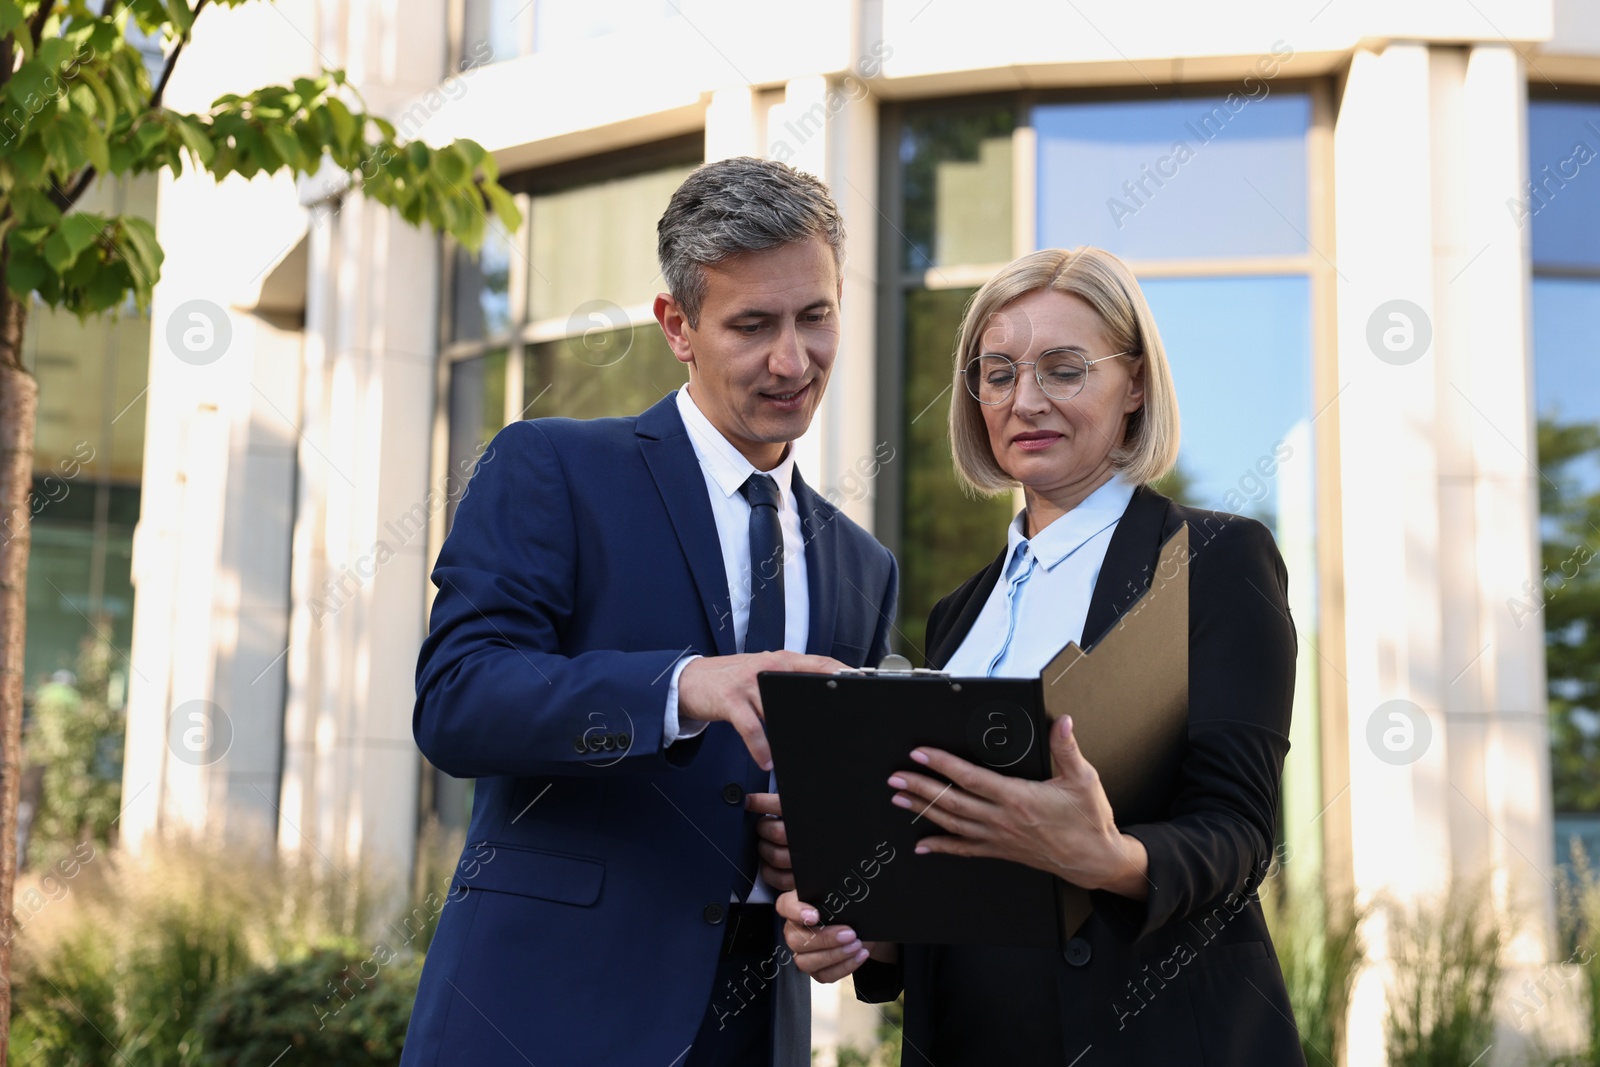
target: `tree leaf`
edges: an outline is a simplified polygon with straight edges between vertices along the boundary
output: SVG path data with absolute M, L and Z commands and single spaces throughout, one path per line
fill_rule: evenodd
M 96 241 L 107 222 L 103 217 L 95 214 L 83 212 L 73 212 L 64 216 L 56 234 L 63 238 L 73 258 Z
M 122 238 L 121 247 L 132 250 L 139 269 L 136 273 L 148 277 L 151 283 L 158 277 L 164 255 L 157 241 L 154 229 L 149 221 L 135 216 L 123 216 L 118 219 Z

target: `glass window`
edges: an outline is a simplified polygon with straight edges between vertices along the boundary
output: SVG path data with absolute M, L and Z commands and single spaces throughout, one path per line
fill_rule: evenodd
M 1600 102 L 1537 101 L 1529 108 L 1529 179 L 1522 199 L 1508 204 L 1508 209 L 1521 225 L 1531 221 L 1533 257 L 1536 267 L 1586 266 L 1600 269 Z
M 532 197 L 529 215 L 533 268 L 529 273 L 529 317 L 534 322 L 577 315 L 585 326 L 580 308 L 602 302 L 625 308 L 651 302 L 663 288 L 656 253 L 657 223 L 675 190 L 695 167 L 690 164 L 588 184 Z
M 457 57 L 461 68 L 508 60 L 527 53 L 533 23 L 532 0 L 464 0 L 461 55 Z
M 448 470 L 452 473 L 473 469 L 472 462 L 506 422 L 506 374 L 507 352 L 502 349 L 453 362 L 450 368 L 449 407 L 449 445 Z M 450 494 L 447 522 L 453 519 L 455 504 L 461 494 Z
M 1594 353 L 1600 345 L 1600 165 L 1600 101 L 1533 100 L 1529 108 L 1529 177 L 1524 196 L 1507 204 L 1514 218 L 1533 229 L 1532 333 L 1541 515 L 1541 573 L 1509 607 L 1520 621 L 1537 615 L 1545 632 L 1554 809 L 1569 815 L 1557 821 L 1556 856 L 1568 860 L 1571 834 L 1594 836 L 1600 823 L 1600 664 L 1594 653 L 1600 622 L 1600 439 L 1600 376 L 1595 373 Z
M 1253 98 L 1236 93 L 1223 97 L 1191 97 L 1157 101 L 1054 104 L 1035 108 L 1031 117 L 1037 133 L 1038 242 L 1040 247 L 1098 246 L 1130 259 L 1191 258 L 1304 253 L 1307 249 L 1307 168 L 1305 138 L 1310 119 L 1309 96 L 1285 93 Z
M 657 322 L 651 322 L 618 330 L 582 335 L 527 347 L 525 359 L 523 419 L 555 414 L 578 419 L 634 415 L 648 408 L 688 381 L 686 367 L 675 358 Z
M 899 614 L 901 637 L 918 653 L 924 653 L 926 620 L 934 604 L 990 562 L 1003 545 L 1015 505 L 1012 495 L 974 500 L 965 493 L 954 475 L 948 433 L 948 419 L 953 387 L 953 359 L 963 312 L 975 289 L 917 290 L 906 295 L 905 326 L 905 396 L 902 534 Z
M 457 341 L 482 339 L 506 334 L 511 324 L 509 281 L 513 239 L 496 223 L 489 226 L 478 254 L 474 255 L 459 246 L 455 246 L 452 296 L 451 339 Z
M 1194 506 L 1243 514 L 1263 520 L 1282 539 L 1278 519 L 1285 498 L 1309 508 L 1312 471 L 1309 424 L 1312 414 L 1309 281 L 1303 276 L 1155 279 L 1142 282 L 1171 366 L 1183 421 L 1178 471 L 1167 494 Z M 1309 529 L 1310 515 L 1283 516 L 1297 529 Z
M 671 0 L 532 0 L 536 25 L 533 45 L 537 51 L 544 51 L 627 29 L 638 30 L 677 15 L 679 10 Z
M 1012 137 L 1014 109 L 1004 107 L 965 111 L 917 113 L 907 117 L 900 142 L 904 189 L 903 212 L 903 269 L 912 272 L 954 265 L 1003 263 L 1013 258 L 1012 206 Z

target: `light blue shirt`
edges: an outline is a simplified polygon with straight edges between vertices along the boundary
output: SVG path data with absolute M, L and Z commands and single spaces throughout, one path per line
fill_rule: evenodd
M 1081 641 L 1088 609 L 1112 535 L 1133 496 L 1135 485 L 1116 475 L 1030 540 L 1024 536 L 1026 512 L 1019 513 L 1009 528 L 1007 556 L 1001 574 L 972 628 L 943 669 L 955 675 L 1036 678 L 1068 642 Z

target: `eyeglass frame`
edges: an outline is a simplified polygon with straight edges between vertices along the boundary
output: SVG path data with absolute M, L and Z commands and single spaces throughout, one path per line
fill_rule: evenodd
M 1010 400 L 1015 394 L 1017 386 L 1015 380 L 1005 396 L 991 403 L 983 401 L 966 381 L 968 372 L 973 365 L 986 358 L 1003 358 L 1016 369 L 1028 365 L 1034 366 L 1034 376 L 1042 394 L 1052 400 L 1070 401 L 1080 395 L 1085 385 L 1088 371 L 1094 364 L 1121 357 L 1141 355 L 1137 350 L 1130 350 L 1092 359 L 1085 356 L 1080 352 L 1068 346 L 1063 346 L 1042 351 L 1037 359 L 1029 361 L 1016 361 L 1000 353 L 979 353 L 963 366 L 960 373 L 969 395 L 976 401 L 986 407 L 998 406 Z M 1039 363 L 1044 357 L 1057 352 L 1071 352 L 1083 360 L 1085 367 L 1085 382 L 1080 383 L 1077 390 L 1070 397 L 1056 397 L 1047 390 L 1039 370 Z

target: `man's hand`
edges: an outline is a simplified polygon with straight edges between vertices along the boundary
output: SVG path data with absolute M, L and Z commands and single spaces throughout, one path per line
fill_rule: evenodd
M 861 942 L 850 927 L 842 925 L 817 926 L 819 915 L 816 909 L 800 901 L 794 891 L 782 893 L 776 903 L 776 911 L 785 920 L 783 932 L 787 945 L 794 953 L 797 968 L 820 982 L 832 983 L 857 970 L 869 958 L 891 963 L 898 959 L 899 946 L 892 942 Z
M 775 793 L 751 793 L 746 796 L 746 808 L 762 817 L 756 824 L 758 850 L 761 862 L 761 877 L 772 887 L 780 892 L 795 889 L 795 884 L 785 827 L 781 817 L 781 807 L 779 795 Z
M 739 732 L 755 762 L 763 769 L 771 771 L 772 763 L 770 749 L 765 736 L 757 675 L 763 671 L 831 673 L 849 669 L 846 664 L 829 657 L 780 651 L 695 659 L 686 665 L 679 676 L 679 699 L 678 712 L 680 721 L 727 721 Z

